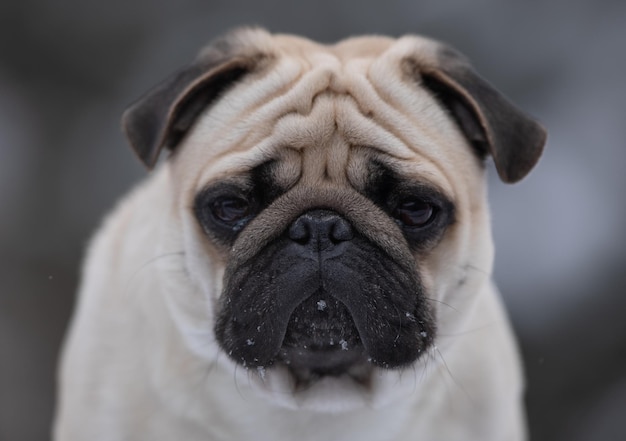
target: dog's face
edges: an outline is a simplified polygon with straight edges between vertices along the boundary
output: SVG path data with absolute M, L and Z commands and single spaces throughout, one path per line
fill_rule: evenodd
M 393 387 L 383 378 L 431 358 L 439 328 L 451 332 L 464 320 L 458 309 L 469 305 L 490 274 L 492 254 L 484 185 L 483 158 L 492 155 L 501 178 L 510 182 L 521 179 L 537 161 L 545 136 L 541 128 L 515 109 L 479 78 L 459 55 L 441 45 L 415 37 L 394 40 L 383 38 L 354 39 L 329 47 L 288 36 L 272 36 L 260 30 L 238 31 L 206 48 L 196 62 L 134 105 L 125 114 L 125 128 L 138 155 L 151 167 L 164 144 L 174 151 L 169 163 L 174 217 L 184 249 L 187 275 L 202 291 L 204 321 L 213 328 L 215 342 L 232 363 L 251 369 L 258 387 L 289 404 L 306 402 L 313 407 L 325 407 L 330 394 L 355 403 L 373 402 Z M 452 312 L 441 305 L 454 304 Z

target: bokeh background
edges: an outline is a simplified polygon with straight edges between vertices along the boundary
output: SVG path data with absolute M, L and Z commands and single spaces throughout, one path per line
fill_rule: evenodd
M 280 0 L 107 0 L 8 0 L 0 2 L 0 441 L 48 440 L 54 401 L 54 378 L 59 346 L 72 309 L 80 262 L 89 236 L 114 201 L 146 174 L 126 145 L 119 129 L 119 117 L 126 104 L 190 59 L 202 43 L 232 27 L 244 24 L 260 24 L 274 31 L 297 33 L 328 42 L 359 33 L 422 33 L 451 43 L 471 58 L 479 71 L 515 102 L 542 121 L 549 131 L 549 144 L 541 162 L 526 180 L 515 186 L 503 185 L 490 169 L 491 198 L 497 253 L 496 278 L 503 292 L 522 345 L 529 384 L 526 398 L 533 441 L 597 441 L 626 439 L 626 3 L 622 0 L 555 0 L 551 1 L 455 0 L 314 0 L 303 2 Z

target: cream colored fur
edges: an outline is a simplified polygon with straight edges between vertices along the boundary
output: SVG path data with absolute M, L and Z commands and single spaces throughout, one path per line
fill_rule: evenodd
M 247 77 L 204 114 L 172 157 L 120 203 L 106 221 L 90 245 L 76 309 L 64 350 L 60 373 L 60 395 L 54 430 L 55 441 L 142 440 L 368 441 L 415 440 L 438 441 L 522 441 L 525 437 L 522 401 L 523 386 L 517 350 L 497 292 L 490 279 L 493 251 L 483 170 L 457 127 L 426 90 L 405 80 L 399 64 L 408 53 L 429 59 L 434 43 L 417 37 L 356 39 L 333 46 L 321 46 L 292 36 L 274 36 L 256 30 L 242 37 L 274 54 L 274 64 L 265 72 Z M 205 242 L 191 211 L 194 195 L 208 183 L 237 173 L 270 157 L 281 156 L 284 179 L 297 182 L 293 190 L 312 194 L 323 186 L 336 193 L 347 192 L 362 175 L 364 159 L 370 148 L 396 159 L 405 174 L 430 182 L 455 202 L 457 223 L 431 255 L 415 258 L 435 311 L 438 329 L 437 346 L 410 367 L 400 370 L 376 370 L 371 389 L 361 388 L 335 377 L 297 393 L 281 370 L 247 369 L 235 365 L 219 348 L 213 336 L 213 314 L 227 257 Z M 330 179 L 320 179 L 325 168 Z

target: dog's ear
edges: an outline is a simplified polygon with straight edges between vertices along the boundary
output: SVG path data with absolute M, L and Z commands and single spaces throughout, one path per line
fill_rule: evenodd
M 191 64 L 155 87 L 127 108 L 122 117 L 122 127 L 134 151 L 147 168 L 153 168 L 163 146 L 173 150 L 189 130 L 201 112 L 217 99 L 231 86 L 246 74 L 258 67 L 262 61 L 270 56 L 254 47 L 254 37 L 263 38 L 266 33 L 259 29 L 240 29 L 230 33 L 208 45 Z
M 419 75 L 425 88 L 429 89 L 454 118 L 471 144 L 482 157 L 489 154 L 493 157 L 498 173 L 502 181 L 509 183 L 517 182 L 527 175 L 537 162 L 542 153 L 546 138 L 546 131 L 542 126 L 517 108 L 476 73 L 464 56 L 449 47 L 436 43 L 433 50 L 428 57 L 410 57 L 406 59 L 414 75 Z

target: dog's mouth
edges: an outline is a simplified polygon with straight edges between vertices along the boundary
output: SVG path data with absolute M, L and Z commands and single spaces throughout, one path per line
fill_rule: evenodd
M 306 248 L 294 239 L 278 241 L 262 250 L 261 257 L 235 266 L 227 279 L 215 327 L 217 341 L 230 358 L 246 368 L 287 372 L 297 386 L 306 386 L 313 383 L 327 385 L 344 382 L 363 386 L 372 380 L 372 372 L 378 370 L 399 370 L 415 362 L 434 341 L 435 326 L 423 295 L 423 289 L 417 273 L 400 264 L 363 237 L 356 234 L 350 241 L 329 245 L 322 250 Z
M 306 387 L 324 376 L 338 377 L 347 375 L 358 383 L 366 385 L 370 377 L 372 368 L 352 316 L 345 305 L 333 297 L 319 291 L 297 307 L 290 318 L 282 345 L 276 357 L 275 363 L 285 364 L 295 380 L 297 387 Z

